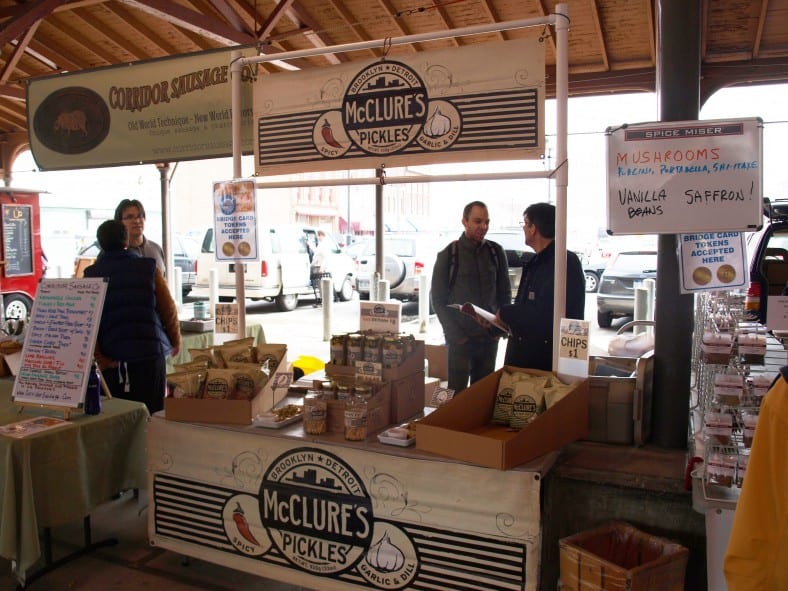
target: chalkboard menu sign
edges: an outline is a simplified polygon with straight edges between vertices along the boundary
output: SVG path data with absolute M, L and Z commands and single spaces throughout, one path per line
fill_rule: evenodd
M 15 380 L 12 396 L 14 402 L 40 404 L 76 408 L 83 404 L 88 379 L 93 360 L 95 343 L 107 286 L 105 278 L 83 278 L 79 279 L 42 279 L 39 284 L 23 347 L 21 364 Z
M 5 262 L 5 276 L 33 274 L 33 257 L 32 226 L 31 222 L 32 206 L 28 205 L 8 204 L 2 204 L 3 232 L 3 258 Z

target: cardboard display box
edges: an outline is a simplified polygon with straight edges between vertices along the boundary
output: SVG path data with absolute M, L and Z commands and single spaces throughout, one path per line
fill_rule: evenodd
M 401 364 L 396 367 L 386 368 L 382 368 L 382 379 L 389 382 L 407 377 L 417 372 L 423 372 L 424 368 L 425 352 L 425 347 L 423 341 L 415 340 L 413 351 L 403 359 Z M 341 365 L 330 363 L 325 364 L 325 374 L 331 378 L 344 377 L 353 377 L 357 374 L 355 366 Z
M 368 436 L 387 427 L 391 424 L 390 412 L 391 408 L 391 389 L 389 383 L 380 383 L 373 386 L 377 388 L 367 405 L 367 432 Z M 345 400 L 327 400 L 327 431 L 335 433 L 344 433 L 344 420 Z
M 643 445 L 649 438 L 651 430 L 653 388 L 654 354 L 652 350 L 639 357 L 623 357 L 591 356 L 589 364 L 589 429 L 587 440 L 600 442 L 636 445 Z
M 424 411 L 424 398 L 423 394 L 424 384 L 424 371 L 423 370 L 411 374 L 400 379 L 390 382 L 391 392 L 391 407 L 390 418 L 393 423 L 398 423 L 410 418 Z
M 446 403 L 416 424 L 416 448 L 491 468 L 509 469 L 559 448 L 568 443 L 586 437 L 588 430 L 588 379 L 583 379 L 574 383 L 567 395 L 521 430 L 514 431 L 505 426 L 492 424 L 491 420 L 500 377 L 504 370 L 521 371 L 536 375 L 555 375 L 541 370 L 506 367 L 495 372 L 473 384 L 459 395 Z
M 258 394 L 251 400 L 222 400 L 202 398 L 181 398 L 165 397 L 164 402 L 165 419 L 184 422 L 250 425 L 255 416 L 269 410 L 287 395 L 287 386 L 278 389 L 274 389 L 276 374 L 288 371 L 286 349 L 279 363 L 276 373 L 272 375 Z
M 425 344 L 425 354 L 428 365 L 428 375 L 437 378 L 442 381 L 448 380 L 448 353 L 446 344 Z
M 576 534 L 560 540 L 560 583 L 566 591 L 683 591 L 688 550 L 679 544 L 641 532 L 627 523 L 615 522 L 593 530 Z

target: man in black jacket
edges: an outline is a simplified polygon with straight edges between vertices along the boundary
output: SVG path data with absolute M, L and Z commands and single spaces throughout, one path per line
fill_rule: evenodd
M 504 364 L 518 367 L 552 371 L 553 341 L 555 245 L 555 207 L 547 203 L 537 203 L 529 206 L 524 212 L 523 227 L 526 245 L 530 246 L 537 254 L 523 267 L 522 277 L 514 303 L 501 307 L 497 314 L 498 319 L 509 326 L 512 335 L 508 341 Z M 567 250 L 566 285 L 566 318 L 584 319 L 585 297 L 585 281 L 581 263 L 573 252 Z

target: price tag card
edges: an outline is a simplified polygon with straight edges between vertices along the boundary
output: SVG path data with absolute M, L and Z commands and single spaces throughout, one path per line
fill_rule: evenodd
M 589 354 L 589 322 L 582 320 L 562 318 L 560 322 L 560 342 L 557 374 L 565 380 L 571 377 L 584 377 L 588 376 Z
M 769 296 L 767 303 L 767 314 L 766 325 L 770 331 L 784 331 L 788 330 L 788 296 Z
M 453 398 L 455 392 L 451 389 L 440 387 L 435 389 L 430 402 L 430 406 L 437 408 L 444 404 Z
M 238 332 L 239 318 L 239 311 L 237 303 L 223 303 L 221 304 L 216 304 L 214 313 L 215 323 L 215 334 L 234 334 Z

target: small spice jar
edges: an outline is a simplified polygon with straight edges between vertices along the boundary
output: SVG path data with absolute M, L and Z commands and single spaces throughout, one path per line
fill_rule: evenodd
M 355 395 L 346 401 L 344 413 L 344 435 L 346 440 L 353 441 L 362 441 L 366 439 L 367 435 L 367 413 L 368 415 L 367 401 L 361 397 Z
M 327 429 L 327 403 L 320 391 L 308 391 L 304 398 L 303 427 L 306 434 L 317 435 L 325 433 Z
M 352 394 L 351 387 L 345 384 L 338 384 L 336 388 L 336 400 L 348 400 Z

